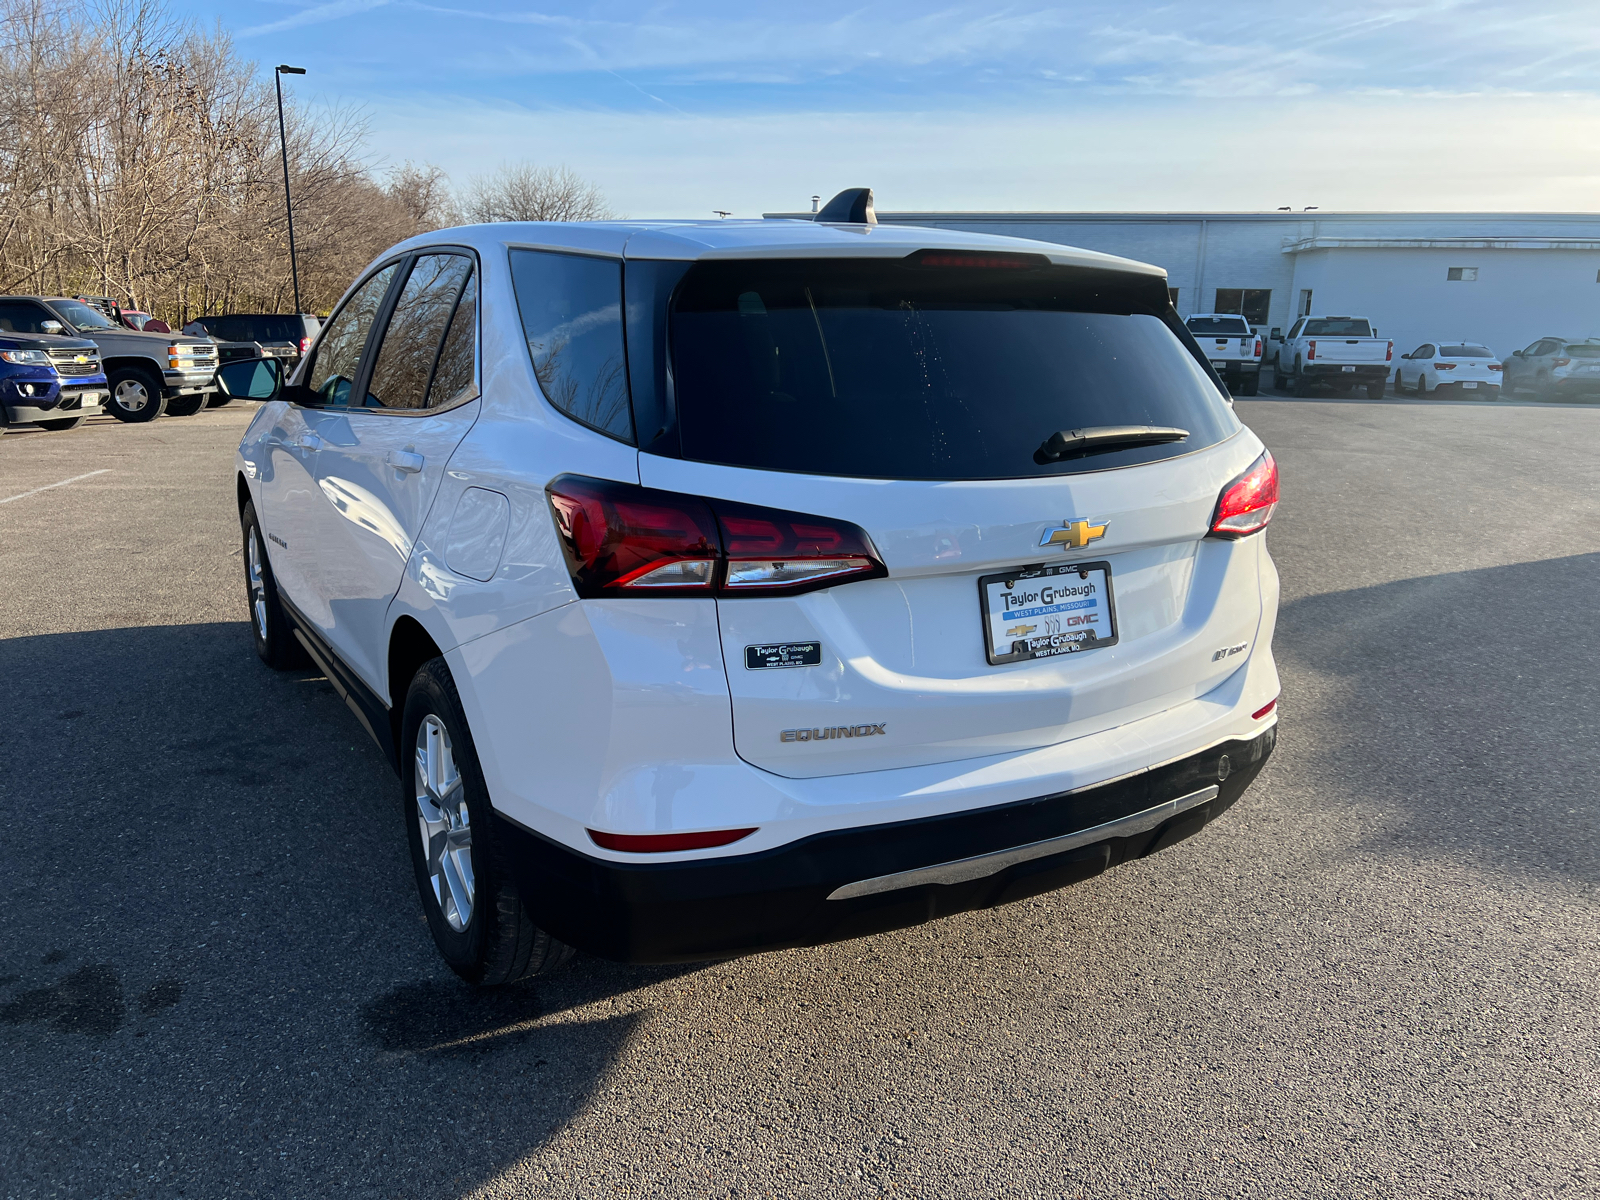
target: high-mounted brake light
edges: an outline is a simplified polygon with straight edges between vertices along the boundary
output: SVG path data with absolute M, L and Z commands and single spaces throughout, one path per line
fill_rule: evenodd
M 625 483 L 563 475 L 546 488 L 571 574 L 580 597 L 593 598 L 632 595 L 793 595 L 848 581 L 881 577 L 888 574 L 865 532 L 851 523 L 727 501 L 688 496 Z
M 588 829 L 588 834 L 594 843 L 609 850 L 638 853 L 660 853 L 720 847 L 738 841 L 756 831 L 756 827 L 738 829 L 658 834 L 618 834 Z
M 1265 451 L 1246 472 L 1226 486 L 1219 497 L 1209 530 L 1209 536 L 1234 539 L 1243 537 L 1263 529 L 1271 520 L 1279 499 L 1279 484 L 1276 464 L 1270 452 Z
M 1316 343 L 1314 340 L 1309 342 L 1308 347 L 1307 360 L 1314 360 L 1316 351 Z
M 991 270 L 1019 270 L 1036 269 L 1050 266 L 1047 256 L 1021 253 L 967 251 L 955 250 L 922 250 L 907 257 L 918 267 L 986 269 Z

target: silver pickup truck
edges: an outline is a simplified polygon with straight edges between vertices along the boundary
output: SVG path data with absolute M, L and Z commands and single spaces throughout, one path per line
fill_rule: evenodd
M 189 415 L 202 409 L 217 389 L 218 350 L 212 339 L 169 333 L 146 333 L 117 324 L 99 310 L 75 298 L 0 295 L 0 327 L 16 333 L 54 334 L 91 339 L 99 348 L 110 393 L 108 411 L 122 421 L 134 422 L 150 421 L 164 412 L 176 416 Z

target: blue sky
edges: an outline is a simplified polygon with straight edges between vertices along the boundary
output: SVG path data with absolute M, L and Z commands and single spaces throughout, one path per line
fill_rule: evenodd
M 358 105 L 369 121 L 375 163 L 437 162 L 459 183 L 508 159 L 566 164 L 599 183 L 619 210 L 634 216 L 704 216 L 717 207 L 743 215 L 806 206 L 811 194 L 870 184 L 884 209 L 1217 209 L 1317 205 L 1324 209 L 1597 209 L 1600 196 L 1600 4 L 1552 0 L 1533 6 L 1504 3 L 1276 3 L 878 4 L 603 3 L 587 5 L 401 0 L 175 0 L 177 12 L 224 26 L 249 58 L 307 66 L 311 74 L 288 85 L 314 103 Z

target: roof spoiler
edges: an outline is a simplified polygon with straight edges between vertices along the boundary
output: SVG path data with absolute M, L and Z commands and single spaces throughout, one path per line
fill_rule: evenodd
M 874 225 L 878 223 L 875 213 L 873 193 L 870 188 L 850 188 L 842 191 L 829 201 L 813 218 L 814 222 Z

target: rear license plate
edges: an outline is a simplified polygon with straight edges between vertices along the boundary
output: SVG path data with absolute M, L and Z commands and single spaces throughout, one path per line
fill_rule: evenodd
M 1225 361 L 1214 360 L 1210 360 L 1210 364 L 1214 370 L 1221 371 L 1225 369 L 1226 365 Z
M 1353 365 L 1346 365 L 1341 368 L 1343 373 L 1354 373 L 1356 369 Z
M 1467 381 L 1462 383 L 1463 389 L 1476 389 L 1479 384 L 1475 381 Z
M 978 579 L 988 662 L 994 665 L 1064 655 L 1117 644 L 1109 562 L 1102 561 L 1047 566 L 1035 565 Z

